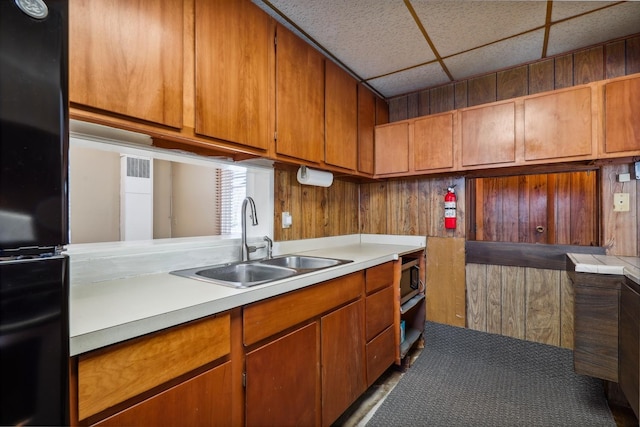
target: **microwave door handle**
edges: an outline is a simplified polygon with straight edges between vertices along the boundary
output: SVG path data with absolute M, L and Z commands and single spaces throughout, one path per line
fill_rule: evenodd
M 415 265 L 417 266 L 412 266 L 410 269 L 410 287 L 415 290 L 419 288 L 420 276 L 419 272 L 420 270 L 419 266 Z

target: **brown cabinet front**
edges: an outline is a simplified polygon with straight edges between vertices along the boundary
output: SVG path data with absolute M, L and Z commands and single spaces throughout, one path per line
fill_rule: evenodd
M 454 150 L 453 127 L 453 113 L 444 113 L 446 114 L 429 116 L 414 121 L 413 125 L 414 139 L 414 169 L 417 171 L 446 170 L 454 168 Z
M 406 122 L 399 122 L 376 127 L 375 132 L 375 174 L 379 175 L 409 172 L 409 124 Z
M 504 165 L 516 163 L 515 101 L 480 107 L 476 107 L 462 110 L 460 114 L 461 126 L 461 139 L 462 167 L 470 167 L 503 164 Z
M 640 418 L 640 301 L 640 294 L 627 283 L 621 289 L 620 309 L 619 354 L 620 358 L 619 381 L 620 387 L 632 408 L 636 416 Z
M 195 8 L 195 133 L 264 150 L 270 148 L 274 135 L 274 124 L 273 107 L 275 102 L 273 88 L 275 52 L 274 45 L 275 25 L 269 16 L 249 1 L 207 0 L 196 0 Z
M 625 153 L 637 155 L 640 151 L 640 116 L 640 77 L 635 77 L 608 83 L 605 86 L 605 137 L 604 152 L 608 154 L 610 153 L 625 154 Z
M 358 93 L 356 80 L 331 61 L 326 61 L 325 104 L 325 156 L 324 161 L 328 164 L 355 171 L 357 169 L 358 143 Z
M 283 26 L 277 25 L 276 81 L 276 154 L 284 156 L 314 162 L 320 162 L 323 158 L 323 150 L 325 138 L 324 102 L 325 90 L 324 57 L 317 51 Z
M 363 323 L 364 312 L 362 298 L 321 318 L 322 406 L 322 425 L 327 426 L 332 424 L 366 389 L 365 342 L 364 338 Z
M 319 425 L 320 417 L 320 373 L 319 322 L 315 321 L 246 354 L 246 426 L 310 426 Z
M 176 128 L 182 128 L 183 110 L 183 0 L 120 2 L 104 0 L 74 0 L 69 3 L 69 97 L 71 103 Z

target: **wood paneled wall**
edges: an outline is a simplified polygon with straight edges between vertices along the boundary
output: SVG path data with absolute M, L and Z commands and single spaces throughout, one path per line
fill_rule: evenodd
M 389 99 L 389 118 L 391 122 L 426 115 L 542 92 L 636 73 L 640 72 L 640 34 L 625 39 L 614 41 L 593 47 L 496 72 L 471 78 Z
M 467 328 L 504 335 L 536 342 L 568 348 L 573 348 L 573 307 L 574 301 L 573 288 L 566 271 L 506 266 L 475 264 L 466 264 L 466 278 Z
M 299 184 L 296 177 L 297 170 L 289 168 L 281 169 L 276 167 L 274 177 L 274 240 L 281 241 L 325 237 L 358 233 L 359 217 L 359 192 L 357 183 L 336 179 L 329 188 L 303 185 Z M 292 227 L 285 229 L 281 227 L 282 212 L 290 212 L 292 216 Z
M 640 181 L 636 180 L 621 183 L 617 181 L 617 175 L 621 173 L 629 173 L 629 164 L 620 164 L 618 165 L 606 165 L 601 168 L 601 176 L 600 180 L 601 190 L 602 221 L 601 246 L 607 247 L 607 254 L 611 255 L 632 256 L 640 257 Z M 628 193 L 630 200 L 630 212 L 613 212 L 614 201 L 614 193 Z
M 464 178 L 456 177 L 418 177 L 410 179 L 392 180 L 384 182 L 366 183 L 360 185 L 360 232 L 371 234 L 395 234 L 431 236 L 440 237 L 465 237 L 465 207 Z M 457 217 L 458 225 L 456 230 L 448 230 L 444 228 L 444 196 L 448 187 L 456 184 L 457 204 Z

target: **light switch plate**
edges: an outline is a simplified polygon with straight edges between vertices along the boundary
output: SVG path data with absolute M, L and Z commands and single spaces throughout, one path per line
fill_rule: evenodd
M 630 208 L 629 193 L 614 193 L 614 212 L 628 212 Z
M 289 212 L 282 212 L 282 228 L 290 228 L 292 224 L 292 218 Z

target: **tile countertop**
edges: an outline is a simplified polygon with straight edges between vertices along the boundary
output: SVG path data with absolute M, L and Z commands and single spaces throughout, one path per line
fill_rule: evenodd
M 575 271 L 583 273 L 622 275 L 626 276 L 631 280 L 640 285 L 640 257 L 635 257 L 617 256 L 568 253 L 567 255 L 575 265 Z
M 389 236 L 356 235 L 346 240 L 314 239 L 289 243 L 282 242 L 275 254 L 302 253 L 308 255 L 353 260 L 353 262 L 298 276 L 244 289 L 239 289 L 172 275 L 166 272 L 114 279 L 82 284 L 72 283 L 70 290 L 70 352 L 72 356 L 206 316 L 217 313 L 364 269 L 395 259 L 399 256 L 424 249 L 426 245 L 426 238 L 421 236 Z M 72 270 L 74 257 L 71 253 Z

